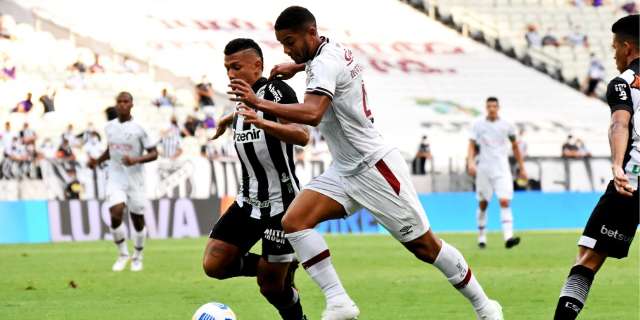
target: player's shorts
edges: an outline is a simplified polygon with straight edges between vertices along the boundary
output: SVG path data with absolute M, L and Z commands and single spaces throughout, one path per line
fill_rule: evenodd
M 478 201 L 490 201 L 495 191 L 495 193 L 498 199 L 505 199 L 512 200 L 514 191 L 512 176 L 510 172 L 505 172 L 499 175 L 491 175 L 485 170 L 478 169 L 475 180 L 476 184 L 476 197 Z
M 144 210 L 146 202 L 144 183 L 144 181 L 137 181 L 130 179 L 124 174 L 110 171 L 112 172 L 108 172 L 106 192 L 106 201 L 109 207 L 112 207 L 121 203 L 125 203 L 130 213 L 135 214 L 144 214 Z
M 258 219 L 251 217 L 252 206 L 245 202 L 241 208 L 237 202 L 234 202 L 232 206 L 226 211 L 213 228 L 209 237 L 213 239 L 217 239 L 228 243 L 237 246 L 243 254 L 249 251 L 255 244 L 258 240 L 262 239 L 262 257 L 270 263 L 285 263 L 294 261 L 295 257 L 293 248 L 285 237 L 281 222 L 284 212 L 271 217 Z
M 303 188 L 318 192 L 336 201 L 342 205 L 348 216 L 364 207 L 372 213 L 377 222 L 384 226 L 399 242 L 408 242 L 421 236 L 429 230 L 430 226 L 425 212 L 418 198 L 417 194 L 410 178 L 409 169 L 404 159 L 397 150 L 393 150 L 380 160 L 376 165 L 359 174 L 348 176 L 340 176 L 332 166 L 321 175 L 315 178 Z
M 613 181 L 611 181 L 593 211 L 588 221 L 583 233 L 578 242 L 578 245 L 607 253 L 608 256 L 620 259 L 626 257 L 638 226 L 640 211 L 640 201 L 637 189 L 632 197 L 627 197 L 619 194 L 616 190 Z

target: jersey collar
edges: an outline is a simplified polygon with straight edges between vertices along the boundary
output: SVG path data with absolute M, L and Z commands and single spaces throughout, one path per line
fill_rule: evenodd
M 324 46 L 328 43 L 329 43 L 329 38 L 322 36 L 320 38 L 322 41 L 320 45 L 318 47 L 315 53 L 314 58 L 318 56 L 321 52 Z
M 268 82 L 267 78 L 263 77 L 261 77 L 252 85 L 252 89 L 255 93 L 256 92 L 263 86 Z
M 636 58 L 631 62 L 627 68 L 632 70 L 636 73 L 639 73 L 640 65 L 640 58 Z

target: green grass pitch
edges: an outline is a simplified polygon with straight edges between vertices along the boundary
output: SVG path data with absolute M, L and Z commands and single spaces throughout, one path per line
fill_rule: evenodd
M 32 245 L 0 245 L 0 319 L 189 319 L 198 306 L 209 301 L 218 301 L 231 305 L 240 320 L 278 319 L 277 313 L 260 295 L 254 278 L 242 278 L 220 281 L 207 278 L 201 270 L 201 258 L 206 238 L 175 240 L 148 240 L 145 251 L 145 270 L 140 273 L 125 272 L 115 273 L 109 270 L 116 254 L 113 244 L 106 241 L 99 242 Z M 475 319 L 470 306 L 446 281 L 435 268 L 419 262 L 390 237 L 379 235 L 334 235 L 326 237 L 332 251 L 334 262 L 345 286 L 362 311 L 361 319 Z M 502 303 L 506 319 L 551 319 L 558 294 L 576 253 L 577 232 L 522 232 L 523 243 L 512 250 L 505 250 L 499 234 L 490 234 L 488 249 L 477 250 L 474 234 L 441 234 L 443 238 L 461 250 L 488 294 Z M 580 319 L 640 319 L 640 283 L 639 248 L 636 240 L 627 260 L 609 259 L 598 275 Z M 312 320 L 318 319 L 324 305 L 322 294 L 300 269 L 296 278 L 305 310 Z

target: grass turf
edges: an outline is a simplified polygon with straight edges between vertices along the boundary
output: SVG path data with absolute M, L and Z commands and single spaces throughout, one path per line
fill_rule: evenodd
M 67 243 L 35 245 L 0 245 L 0 319 L 189 319 L 198 306 L 209 301 L 219 301 L 230 305 L 241 320 L 279 319 L 277 313 L 260 295 L 253 278 L 239 278 L 221 281 L 206 278 L 201 269 L 201 257 L 206 238 L 174 240 L 148 240 L 145 251 L 145 270 L 140 273 L 125 272 L 115 273 L 109 270 L 117 252 L 111 242 Z M 436 269 L 420 262 L 388 236 L 343 235 L 326 237 L 331 249 L 334 262 L 345 286 L 362 311 L 361 319 L 475 319 L 471 307 L 448 283 Z M 523 243 L 512 250 L 505 250 L 499 234 L 490 234 L 488 249 L 480 251 L 472 234 L 444 234 L 440 236 L 461 250 L 488 294 L 502 303 L 506 319 L 551 319 L 559 292 L 576 254 L 577 232 L 522 232 Z M 598 275 L 580 319 L 640 319 L 640 285 L 639 248 L 636 240 L 627 260 L 609 259 Z M 318 319 L 324 305 L 323 296 L 304 272 L 298 271 L 296 281 L 301 293 L 303 306 L 310 319 Z

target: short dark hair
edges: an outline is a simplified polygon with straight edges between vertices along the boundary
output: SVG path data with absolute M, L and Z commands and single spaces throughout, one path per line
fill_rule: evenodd
M 499 102 L 497 97 L 491 96 L 489 97 L 488 97 L 486 101 L 487 103 L 490 102 L 494 102 L 498 103 Z
M 121 91 L 123 92 L 119 92 L 117 96 L 116 97 L 116 98 L 122 95 L 124 95 L 128 96 L 128 98 L 132 101 L 133 101 L 133 97 L 132 94 L 126 91 Z
M 277 31 L 288 29 L 298 31 L 310 24 L 315 25 L 316 21 L 314 15 L 307 9 L 303 7 L 297 6 L 291 6 L 282 11 L 278 17 L 273 28 Z
M 259 56 L 260 60 L 264 62 L 263 55 L 262 51 L 260 47 L 254 40 L 246 38 L 237 38 L 232 40 L 225 46 L 224 51 L 224 55 L 229 55 L 245 50 L 250 49 L 255 51 L 258 56 Z
M 636 14 L 634 15 L 629 15 L 621 18 L 612 25 L 611 30 L 613 33 L 621 39 L 633 43 L 636 47 L 636 48 L 640 47 L 640 43 L 639 39 L 640 33 L 640 15 Z

